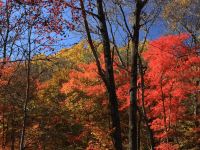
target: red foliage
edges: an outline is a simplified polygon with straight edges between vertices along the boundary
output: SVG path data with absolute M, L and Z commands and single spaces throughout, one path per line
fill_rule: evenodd
M 13 74 L 15 70 L 15 64 L 8 63 L 4 64 L 3 62 L 5 61 L 1 60 L 0 61 L 0 87 L 2 87 L 6 85 L 6 83 L 7 85 L 9 81 Z
M 150 109 L 148 116 L 153 120 L 151 123 L 151 128 L 156 132 L 155 137 L 159 139 L 164 139 L 174 135 L 175 131 L 173 127 L 176 126 L 177 121 L 184 119 L 187 106 L 184 105 L 184 102 L 186 102 L 189 95 L 193 94 L 200 88 L 196 86 L 196 80 L 200 73 L 199 67 L 200 65 L 200 58 L 196 53 L 196 49 L 191 48 L 186 45 L 184 41 L 188 39 L 188 35 L 183 34 L 181 35 L 173 35 L 162 37 L 154 41 L 150 42 L 148 49 L 143 55 L 145 59 L 148 63 L 148 70 L 145 76 L 145 83 L 147 86 L 145 98 L 146 107 Z M 167 149 L 172 149 L 171 147 Z
M 166 143 L 161 143 L 160 145 L 156 147 L 156 150 L 176 150 L 179 148 L 175 145 L 174 145 Z

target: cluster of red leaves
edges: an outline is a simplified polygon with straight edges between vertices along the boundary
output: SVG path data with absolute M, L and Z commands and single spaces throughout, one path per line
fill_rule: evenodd
M 84 92 L 87 96 L 96 97 L 97 97 L 102 94 L 105 93 L 105 88 L 101 81 L 97 72 L 96 64 L 95 63 L 91 63 L 89 64 L 82 64 L 78 65 L 78 70 L 72 70 L 70 74 L 69 75 L 70 80 L 67 83 L 63 84 L 63 86 L 61 90 L 61 92 L 68 93 L 74 91 L 80 91 Z
M 173 35 L 162 37 L 149 43 L 148 50 L 142 55 L 148 63 L 148 70 L 145 76 L 145 80 L 147 87 L 145 93 L 145 102 L 146 106 L 149 110 L 148 117 L 152 119 L 151 128 L 156 132 L 155 137 L 159 139 L 164 139 L 174 135 L 175 133 L 174 127 L 178 121 L 184 119 L 187 106 L 184 105 L 184 102 L 187 101 L 188 96 L 194 93 L 200 89 L 196 84 L 196 80 L 200 73 L 199 67 L 200 65 L 200 59 L 195 49 L 186 46 L 185 41 L 189 38 L 188 35 L 183 34 L 181 35 Z M 157 148 L 163 150 L 162 146 L 166 147 L 166 143 Z M 173 149 L 172 147 L 167 149 Z
M 7 85 L 13 74 L 15 70 L 15 64 L 12 64 L 8 63 L 4 64 L 3 61 L 0 60 L 0 86 L 2 87 L 6 85 Z

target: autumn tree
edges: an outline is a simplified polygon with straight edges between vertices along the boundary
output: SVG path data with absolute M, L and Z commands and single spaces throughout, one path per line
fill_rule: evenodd
M 10 62 L 22 62 L 21 66 L 25 65 L 27 73 L 26 80 L 27 86 L 26 84 L 27 89 L 20 89 L 26 93 L 26 97 L 24 97 L 24 106 L 20 105 L 23 110 L 23 115 L 20 145 L 20 149 L 24 149 L 25 145 L 25 137 L 27 121 L 27 117 L 28 111 L 27 113 L 28 104 L 32 99 L 30 95 L 31 90 L 30 88 L 32 83 L 31 81 L 31 67 L 32 57 L 37 54 L 42 52 L 47 53 L 45 51 L 52 52 L 52 44 L 54 43 L 55 39 L 48 35 L 51 33 L 57 33 L 62 31 L 58 23 L 54 24 L 48 24 L 48 23 L 41 13 L 41 6 L 35 5 L 23 5 L 20 3 L 13 1 L 7 1 L 3 3 L 1 11 L 0 10 L 1 16 L 1 45 L 2 51 L 1 55 L 4 61 L 1 64 L 1 68 L 2 70 L 7 60 Z M 13 149 L 14 147 L 15 144 L 11 144 Z M 21 99 L 18 99 L 19 103 L 20 103 Z M 13 91 L 14 94 L 18 91 Z M 8 102 L 12 99 L 7 99 Z M 4 144 L 1 145 L 5 148 Z M 7 59 L 8 56 L 11 59 Z M 43 27 L 43 30 L 40 28 Z M 4 130 L 3 133 L 4 136 Z M 4 123 L 4 118 L 3 121 Z
M 112 135 L 114 144 L 116 149 L 118 150 L 122 149 L 121 131 L 119 114 L 118 109 L 118 105 L 116 92 L 115 85 L 113 69 L 113 65 L 109 39 L 108 30 L 107 28 L 105 14 L 102 0 L 97 0 L 96 3 L 97 13 L 98 13 L 97 17 L 99 24 L 100 31 L 100 35 L 102 40 L 103 48 L 103 53 L 105 64 L 105 71 L 102 67 L 95 47 L 92 39 L 88 21 L 87 19 L 87 15 L 83 0 L 80 0 L 80 3 L 82 11 L 82 15 L 84 22 L 84 24 L 87 35 L 88 42 L 96 61 L 97 69 L 98 67 L 98 72 L 104 82 L 106 88 L 108 93 L 108 97 L 110 106 L 110 116 L 111 114 L 113 132 Z
M 87 2 L 83 1 L 68 1 L 61 3 L 53 1 L 41 2 L 34 2 L 34 3 L 27 1 L 17 1 L 18 4 L 33 5 L 36 7 L 44 4 L 47 11 L 52 10 L 52 16 L 56 18 L 61 18 L 62 21 L 64 21 L 62 18 L 62 11 L 67 7 L 71 9 L 73 23 L 67 22 L 71 29 L 76 30 L 80 30 L 77 28 L 75 28 L 74 24 L 79 24 L 76 26 L 80 27 L 80 23 L 84 23 L 86 31 L 86 34 L 97 64 L 99 73 L 101 76 L 105 84 L 108 91 L 110 99 L 111 113 L 113 121 L 113 128 L 117 128 L 116 129 L 113 134 L 115 141 L 116 146 L 121 150 L 120 122 L 117 103 L 115 84 L 113 70 L 113 64 L 112 60 L 113 52 L 111 51 L 111 47 L 108 28 L 107 23 L 110 24 L 109 19 L 107 12 L 108 7 L 104 7 L 103 1 L 96 1 L 96 4 L 92 1 Z M 137 121 L 137 108 L 136 104 L 137 94 L 137 65 L 139 38 L 139 34 L 141 26 L 146 25 L 148 21 L 143 18 L 143 14 L 147 14 L 141 10 L 146 6 L 148 1 L 136 1 L 130 4 L 129 2 L 130 8 L 135 8 L 135 14 L 132 10 L 130 17 L 132 17 L 131 23 L 127 25 L 127 21 L 126 14 L 122 7 L 127 8 L 121 1 L 117 2 L 113 2 L 114 5 L 119 6 L 123 20 L 124 21 L 123 25 L 127 33 L 128 37 L 130 37 L 133 44 L 131 62 L 132 60 L 131 69 L 131 88 L 130 92 L 131 96 L 130 119 L 130 150 L 133 147 L 137 149 L 137 129 L 136 125 Z M 96 52 L 96 48 L 93 43 L 93 38 L 96 37 L 91 34 L 95 34 L 100 38 L 103 43 L 104 56 L 105 64 L 105 70 L 103 70 L 98 57 L 98 53 Z M 99 27 L 92 28 L 89 19 L 91 19 L 92 17 L 95 22 L 95 25 Z M 117 53 L 116 42 L 113 37 L 113 31 L 111 28 L 112 40 L 116 51 Z M 55 6 L 60 7 L 56 11 L 54 6 Z M 93 9 L 96 9 L 96 14 L 94 13 Z M 53 22 L 49 18 L 49 22 Z M 117 56 L 121 59 L 120 55 Z M 82 20 L 80 19 L 82 14 Z M 49 7 L 52 6 L 53 8 Z M 51 16 L 48 17 L 52 18 Z
M 98 73 L 98 70 L 94 61 L 94 60 L 80 64 L 76 64 L 78 66 L 71 70 L 68 82 L 64 83 L 61 91 L 66 94 L 67 98 L 65 104 L 66 106 L 70 108 L 71 112 L 74 116 L 76 118 L 81 122 L 85 129 L 87 131 L 83 137 L 88 136 L 87 144 L 88 148 L 92 147 L 98 149 L 113 148 L 112 144 L 109 138 L 109 134 L 112 134 L 113 130 L 111 127 L 110 117 L 109 104 L 107 101 L 107 91 L 105 90 L 105 86 L 101 79 L 101 77 Z M 122 75 L 123 69 L 118 68 L 116 64 L 114 66 L 115 72 L 114 70 L 115 76 L 117 96 L 119 96 L 119 111 L 121 111 L 128 107 L 129 103 L 125 100 L 120 101 L 122 95 L 120 93 L 121 90 L 118 91 L 118 86 L 122 85 L 123 78 L 127 75 Z M 101 55 L 100 60 L 103 65 L 103 55 Z M 81 117 L 78 112 L 81 112 Z M 106 127 L 106 131 L 104 130 Z
M 68 0 L 64 1 L 48 0 L 10 0 L 0 2 L 0 21 L 1 25 L 0 30 L 0 56 L 2 60 L 0 64 L 0 83 L 2 87 L 0 91 L 2 118 L 2 149 L 8 148 L 31 149 L 73 149 L 77 148 L 98 149 L 105 149 L 109 148 L 119 150 L 125 148 L 138 150 L 143 149 L 186 149 L 195 148 L 194 144 L 198 141 L 199 119 L 199 59 L 198 2 L 188 0 L 171 2 L 141 0 L 130 1 L 110 0 L 106 1 L 100 0 Z M 163 7 L 163 17 L 176 32 L 186 32 L 190 34 L 173 35 L 165 36 L 153 41 L 148 41 L 150 30 L 160 12 Z M 84 40 L 72 47 L 63 49 L 54 54 L 68 39 L 66 35 L 69 30 L 72 35 L 75 31 Z M 186 140 L 193 134 L 191 141 Z
M 195 83 L 197 75 L 199 72 L 198 68 L 199 64 L 199 57 L 195 48 L 191 48 L 187 46 L 184 42 L 188 39 L 188 35 L 184 34 L 180 35 L 171 35 L 164 37 L 158 39 L 149 43 L 148 49 L 143 55 L 145 59 L 148 63 L 148 68 L 149 68 L 145 77 L 145 84 L 146 90 L 145 99 L 146 99 L 145 103 L 148 110 L 148 115 L 151 119 L 151 128 L 155 131 L 155 136 L 160 142 L 162 146 L 158 146 L 158 149 L 167 149 L 167 145 L 171 149 L 177 149 L 177 145 L 181 147 L 179 139 L 178 128 L 180 122 L 186 119 L 186 112 L 190 109 L 187 105 L 187 101 L 194 102 L 190 97 L 191 95 L 195 94 L 199 87 Z

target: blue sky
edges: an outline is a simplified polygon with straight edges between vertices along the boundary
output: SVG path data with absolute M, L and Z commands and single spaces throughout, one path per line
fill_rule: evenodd
M 67 36 L 65 37 L 61 37 L 64 39 L 61 41 L 59 41 L 55 43 L 56 47 L 55 45 L 55 52 L 61 50 L 59 49 L 67 48 L 72 46 L 80 41 L 85 39 L 81 34 L 76 32 L 72 31 L 65 30 L 65 31 L 67 34 Z M 164 22 L 161 20 L 157 20 L 152 27 L 151 26 L 150 32 L 148 36 L 148 40 L 152 40 L 157 38 L 161 36 L 162 35 L 166 34 L 167 30 L 165 24 L 164 26 Z M 116 35 L 116 41 L 120 43 L 121 41 L 121 36 L 123 36 L 124 35 L 120 34 L 120 30 Z M 70 16 L 70 12 L 68 11 L 64 13 L 69 20 Z M 140 35 L 141 39 L 140 37 L 141 41 L 143 39 L 142 35 L 143 35 L 141 31 L 141 37 Z M 60 38 L 60 35 L 56 35 L 59 36 Z M 6 0 L 2 0 L 4 1 Z
M 167 25 L 166 25 L 164 21 L 160 20 L 157 20 L 152 26 L 148 35 L 148 40 L 153 40 L 168 33 Z M 73 31 L 69 32 L 71 31 L 68 32 L 68 37 L 66 37 L 66 39 L 62 41 L 63 45 L 63 46 L 70 47 L 74 45 L 76 43 L 82 40 L 84 40 L 84 36 L 83 38 L 79 33 Z M 117 42 L 121 42 L 120 41 L 121 36 L 119 32 L 116 36 L 116 37 Z M 140 40 L 143 40 L 143 33 L 141 32 L 140 36 Z

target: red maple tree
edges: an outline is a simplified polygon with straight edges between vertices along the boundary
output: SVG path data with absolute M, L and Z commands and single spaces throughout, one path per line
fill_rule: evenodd
M 146 106 L 149 110 L 148 117 L 152 119 L 151 126 L 155 133 L 155 137 L 163 142 L 167 144 L 174 141 L 175 136 L 177 133 L 177 126 L 178 122 L 185 119 L 186 112 L 188 107 L 185 105 L 190 95 L 195 94 L 199 87 L 196 84 L 197 78 L 200 74 L 199 68 L 200 64 L 200 60 L 196 48 L 192 48 L 186 45 L 186 40 L 190 39 L 185 33 L 180 35 L 171 35 L 163 37 L 151 42 L 148 46 L 148 50 L 144 52 L 143 56 L 148 63 L 148 70 L 146 76 L 145 75 L 146 89 L 145 100 Z

